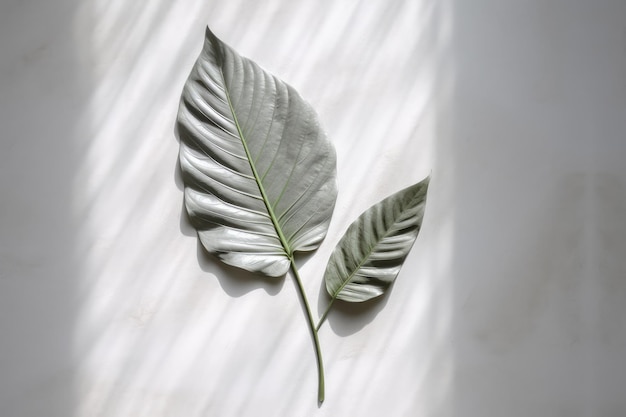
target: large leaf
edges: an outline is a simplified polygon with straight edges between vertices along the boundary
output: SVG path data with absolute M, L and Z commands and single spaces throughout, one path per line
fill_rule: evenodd
M 349 227 L 332 254 L 325 273 L 326 288 L 331 297 L 331 304 L 336 299 L 352 302 L 366 301 L 382 294 L 394 281 L 419 232 L 424 214 L 427 190 L 430 178 L 428 177 L 422 181 L 390 196 L 369 208 Z
M 292 87 L 271 75 L 221 41 L 207 28 L 204 47 L 184 87 L 178 114 L 177 127 L 180 139 L 180 162 L 185 189 L 184 194 L 186 209 L 204 247 L 226 263 L 270 276 L 282 276 L 287 272 L 294 252 L 315 250 L 325 237 L 336 199 L 336 157 L 334 149 L 326 137 L 313 110 Z

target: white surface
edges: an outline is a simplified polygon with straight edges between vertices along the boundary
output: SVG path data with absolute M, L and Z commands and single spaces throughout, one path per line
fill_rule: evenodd
M 626 167 L 626 4 L 622 1 L 342 1 L 187 1 L 165 2 L 5 0 L 0 6 L 0 198 L 0 415 L 5 416 L 393 416 L 516 416 L 619 417 L 626 415 L 626 302 Z M 176 168 L 177 148 L 173 127 L 181 87 L 200 49 L 206 23 L 230 45 L 296 87 L 313 104 L 338 151 L 339 199 L 328 237 L 318 252 L 304 261 L 301 270 L 314 311 L 324 309 L 321 278 L 327 257 L 347 226 L 362 210 L 386 195 L 433 173 L 424 228 L 390 294 L 370 307 L 335 311 L 321 333 L 327 375 L 327 402 L 317 409 L 314 353 L 292 280 L 265 281 L 223 266 L 202 255 L 182 213 L 182 191 Z

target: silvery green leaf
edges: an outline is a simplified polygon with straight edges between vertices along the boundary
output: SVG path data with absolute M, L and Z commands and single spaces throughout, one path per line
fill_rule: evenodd
M 292 87 L 266 72 L 255 63 L 239 54 L 220 40 L 207 28 L 204 46 L 183 89 L 177 122 L 180 144 L 180 164 L 185 187 L 184 198 L 186 209 L 204 247 L 227 264 L 275 277 L 284 275 L 290 267 L 290 260 L 295 252 L 315 250 L 325 237 L 336 199 L 336 155 L 333 147 L 322 130 L 315 112 Z
M 419 232 L 424 213 L 427 191 L 430 178 L 428 177 L 422 181 L 388 197 L 366 210 L 348 229 L 338 244 L 330 258 L 324 277 L 327 290 L 331 297 L 331 304 L 336 299 L 352 302 L 365 301 L 381 295 L 394 281 Z

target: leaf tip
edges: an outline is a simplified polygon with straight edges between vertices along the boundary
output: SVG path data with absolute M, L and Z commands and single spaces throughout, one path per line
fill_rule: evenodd
M 224 44 L 211 30 L 207 24 L 205 32 L 205 50 L 209 50 L 211 49 L 215 50 L 215 56 L 217 60 L 218 65 L 222 66 L 224 52 L 223 48 Z
M 207 24 L 205 31 L 205 35 L 206 39 L 212 40 L 217 39 L 216 35 L 212 32 L 209 26 Z

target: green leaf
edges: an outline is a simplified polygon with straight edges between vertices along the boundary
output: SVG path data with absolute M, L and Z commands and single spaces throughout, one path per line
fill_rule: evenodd
M 329 308 L 336 299 L 352 302 L 361 302 L 380 296 L 394 281 L 419 232 L 423 218 L 430 176 L 422 181 L 390 196 L 369 208 L 350 226 L 338 244 L 330 258 L 324 277 L 327 290 L 331 297 Z M 321 319 L 320 324 L 328 313 L 328 309 Z
M 333 147 L 322 130 L 315 112 L 292 87 L 266 72 L 255 63 L 239 54 L 220 40 L 207 28 L 204 46 L 183 89 L 177 122 L 180 144 L 180 163 L 185 190 L 184 197 L 186 209 L 204 247 L 227 264 L 274 277 L 282 276 L 288 271 L 294 252 L 315 250 L 325 237 L 336 200 L 336 155 Z

